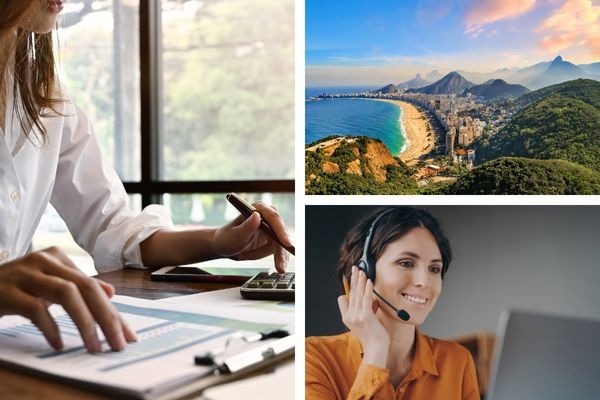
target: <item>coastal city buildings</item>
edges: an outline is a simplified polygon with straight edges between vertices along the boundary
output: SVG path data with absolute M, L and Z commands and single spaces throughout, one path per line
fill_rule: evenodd
M 516 105 L 508 101 L 500 102 L 489 102 L 483 101 L 469 94 L 463 97 L 458 97 L 453 94 L 433 95 L 418 93 L 405 93 L 357 92 L 355 93 L 331 94 L 323 93 L 317 97 L 322 98 L 364 98 L 398 100 L 406 101 L 428 111 L 437 120 L 438 153 L 448 156 L 452 162 L 466 164 L 468 168 L 475 162 L 476 152 L 473 146 L 475 140 L 485 134 L 492 135 L 500 130 L 518 109 Z

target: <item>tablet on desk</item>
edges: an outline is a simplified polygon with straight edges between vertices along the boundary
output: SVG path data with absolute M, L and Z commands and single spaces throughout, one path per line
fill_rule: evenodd
M 204 268 L 186 266 L 184 267 L 178 266 L 164 267 L 151 273 L 151 279 L 157 281 L 184 281 L 207 282 L 236 283 L 243 283 L 257 274 L 261 272 L 268 272 L 270 268 L 256 268 L 202 267 Z

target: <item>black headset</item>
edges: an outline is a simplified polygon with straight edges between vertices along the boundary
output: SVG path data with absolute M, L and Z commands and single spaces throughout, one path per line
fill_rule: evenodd
M 361 258 L 356 262 L 356 266 L 363 271 L 373 284 L 375 283 L 376 271 L 376 261 L 370 253 L 369 250 L 374 230 L 375 230 L 377 223 L 381 218 L 395 210 L 395 208 L 388 208 L 379 213 L 370 225 L 365 241 Z M 396 308 L 388 301 L 383 297 L 374 289 L 373 292 L 377 296 L 387 305 L 395 311 L 398 317 L 404 321 L 408 321 L 410 317 L 409 313 L 405 310 Z
M 394 208 L 390 208 L 384 210 L 380 213 L 376 217 L 371 224 L 368 231 L 363 248 L 362 256 L 357 262 L 356 264 L 358 268 L 364 271 L 368 279 L 370 279 L 374 284 L 376 275 L 376 261 L 370 253 L 369 251 L 372 238 L 374 231 L 378 221 L 384 216 L 395 210 Z

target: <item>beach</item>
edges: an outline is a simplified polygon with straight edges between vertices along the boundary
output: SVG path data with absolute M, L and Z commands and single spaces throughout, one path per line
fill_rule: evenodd
M 401 160 L 410 165 L 414 164 L 418 161 L 420 156 L 428 153 L 434 149 L 435 143 L 435 136 L 432 131 L 431 135 L 428 134 L 428 123 L 426 117 L 412 104 L 404 101 L 382 99 L 380 100 L 400 106 L 402 110 L 400 118 L 400 122 L 406 135 L 405 149 L 401 152 L 400 156 Z

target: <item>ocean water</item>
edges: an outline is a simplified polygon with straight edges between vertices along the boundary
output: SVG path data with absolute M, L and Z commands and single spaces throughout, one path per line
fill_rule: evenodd
M 338 86 L 334 87 L 305 87 L 305 99 L 309 99 L 310 97 L 314 97 L 324 93 L 331 94 L 353 93 L 371 91 L 380 88 L 380 86 L 347 86 L 343 87 Z
M 400 107 L 386 102 L 363 99 L 320 99 L 316 100 L 305 100 L 305 119 L 306 123 L 305 142 L 307 144 L 331 135 L 346 136 L 366 136 L 379 139 L 385 144 L 394 156 L 398 156 L 402 150 L 404 143 L 404 136 L 399 123 Z M 322 90 L 309 96 L 314 96 L 324 92 Z M 348 91 L 341 91 L 337 93 L 344 93 Z M 331 91 L 325 91 L 329 93 L 336 93 Z

